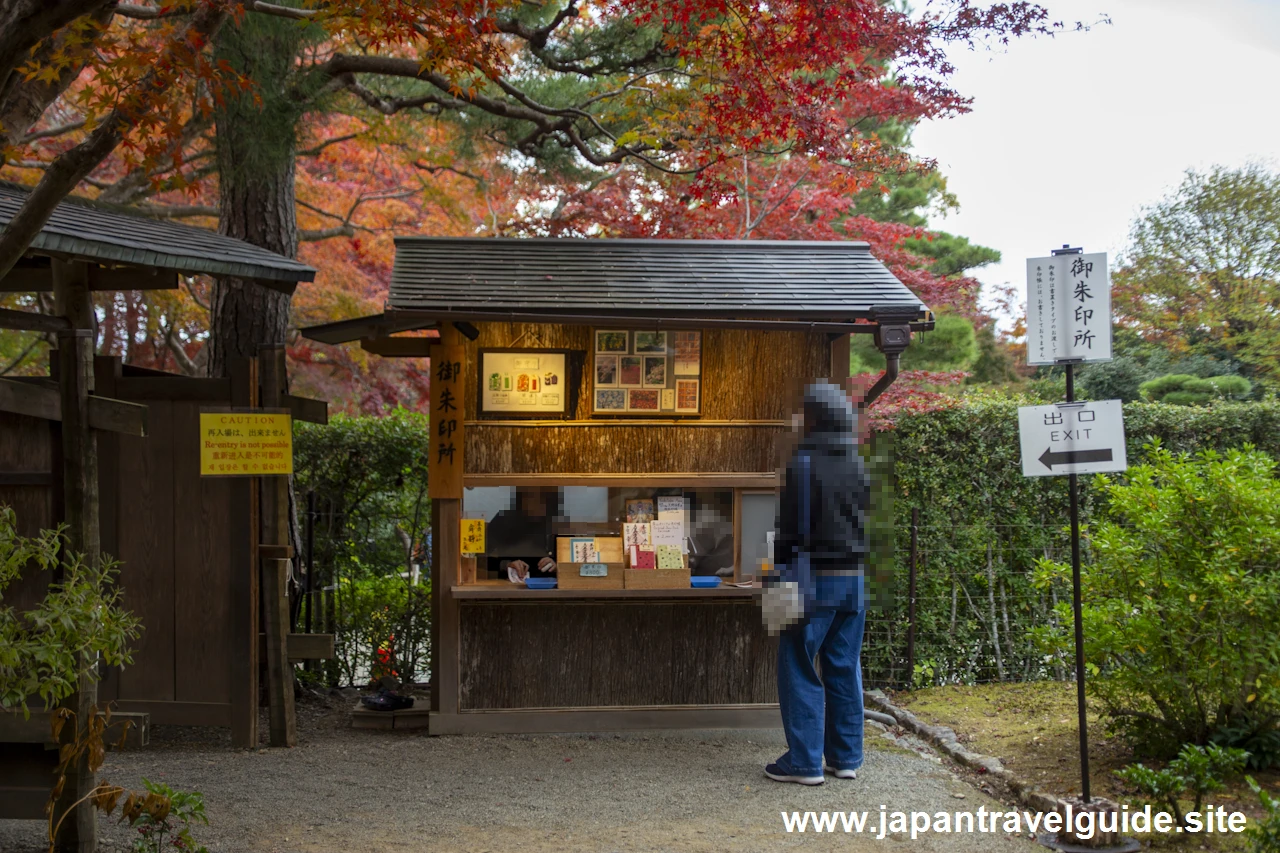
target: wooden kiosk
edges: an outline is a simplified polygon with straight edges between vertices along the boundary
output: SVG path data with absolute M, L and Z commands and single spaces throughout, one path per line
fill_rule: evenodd
M 774 520 L 780 448 L 803 385 L 816 378 L 847 379 L 850 333 L 874 333 L 890 367 L 870 393 L 877 394 L 892 381 L 911 332 L 932 328 L 932 315 L 861 243 L 401 238 L 385 314 L 303 330 L 307 337 L 331 343 L 360 339 L 367 350 L 432 357 L 430 493 L 432 498 L 434 600 L 431 734 L 777 726 L 776 646 L 763 629 L 751 579 L 766 558 Z M 482 539 L 487 525 L 535 491 L 552 501 L 558 589 L 532 589 L 510 582 Z M 634 568 L 651 562 L 630 546 L 647 535 L 659 568 Z M 693 588 L 690 576 L 720 578 L 715 588 Z M 428 336 L 394 336 L 427 328 Z

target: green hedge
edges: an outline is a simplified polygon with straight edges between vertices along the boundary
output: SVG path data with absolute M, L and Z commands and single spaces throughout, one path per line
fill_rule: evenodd
M 895 499 L 893 604 L 870 618 L 864 664 L 868 681 L 878 683 L 982 681 L 1063 677 L 1070 672 L 1066 661 L 1041 654 L 1028 634 L 1033 628 L 1055 624 L 1054 604 L 1070 597 L 1070 588 L 1058 582 L 1036 586 L 1033 570 L 1037 557 L 1069 561 L 1067 477 L 1026 478 L 1022 476 L 1016 409 L 1038 401 L 978 396 L 951 410 L 899 415 L 893 432 Z M 1280 458 L 1280 405 L 1273 403 L 1224 403 L 1202 408 L 1134 403 L 1124 406 L 1128 458 L 1131 465 L 1143 460 L 1143 446 L 1155 438 L 1173 452 L 1234 448 L 1249 444 Z M 919 511 L 915 673 L 906 670 L 907 586 L 912 507 Z M 1087 525 L 1101 499 L 1092 478 L 1081 478 L 1081 520 Z

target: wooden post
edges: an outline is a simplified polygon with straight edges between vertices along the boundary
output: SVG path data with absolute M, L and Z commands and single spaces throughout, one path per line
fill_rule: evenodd
M 232 527 L 233 545 L 233 600 L 231 676 L 232 680 L 232 744 L 240 748 L 258 747 L 259 663 L 259 567 L 258 478 L 233 478 L 231 482 L 233 505 L 237 508 Z M 231 384 L 230 406 L 237 408 L 255 408 L 258 404 L 258 361 L 252 358 L 236 358 L 229 365 Z
M 829 381 L 843 389 L 848 390 L 848 381 L 850 377 L 851 345 L 852 334 L 845 333 L 840 335 L 831 341 L 830 348 L 831 360 Z
M 58 333 L 58 364 L 60 393 L 64 516 L 70 550 L 96 565 L 100 559 L 99 490 L 95 437 L 89 421 L 89 398 L 95 380 L 93 363 L 95 317 L 89 285 L 87 264 L 52 261 L 56 313 L 70 321 L 71 329 Z M 59 850 L 89 853 L 97 848 L 97 825 L 94 807 L 86 801 L 75 808 L 74 815 L 66 820 L 57 840 Z M 73 802 L 77 802 L 96 786 L 95 774 L 88 769 L 87 755 L 68 771 L 65 789 L 56 809 L 55 823 Z M 81 676 L 76 693 L 63 703 L 76 712 L 76 728 L 83 734 L 97 702 L 97 683 L 87 675 Z
M 287 638 L 289 623 L 288 583 L 289 559 L 263 559 L 261 589 L 266 632 L 270 743 L 274 747 L 291 747 L 296 745 L 296 719 L 294 697 L 293 671 L 287 655 Z M 262 546 L 290 546 L 289 525 L 289 478 L 284 476 L 261 477 L 261 502 Z M 265 347 L 259 355 L 262 386 L 261 398 L 264 409 L 285 407 L 286 381 L 285 351 L 283 347 Z

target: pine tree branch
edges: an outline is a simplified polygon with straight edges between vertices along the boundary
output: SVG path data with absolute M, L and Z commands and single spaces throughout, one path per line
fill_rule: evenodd
M 116 14 L 133 19 L 152 20 L 186 14 L 188 10 L 121 3 L 116 8 Z M 298 20 L 308 20 L 316 16 L 317 10 L 299 9 L 258 1 L 244 3 L 246 11 Z

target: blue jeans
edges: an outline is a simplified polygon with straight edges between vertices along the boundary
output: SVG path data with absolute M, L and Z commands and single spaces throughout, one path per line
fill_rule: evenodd
M 860 655 L 865 623 L 866 609 L 852 610 L 817 610 L 802 623 L 783 632 L 780 637 L 778 663 L 778 683 L 781 714 L 789 750 L 778 762 L 779 766 L 794 775 L 822 776 L 824 751 L 827 765 L 837 769 L 858 769 L 863 764 L 863 703 Z M 820 662 L 822 678 L 815 666 L 815 657 Z

